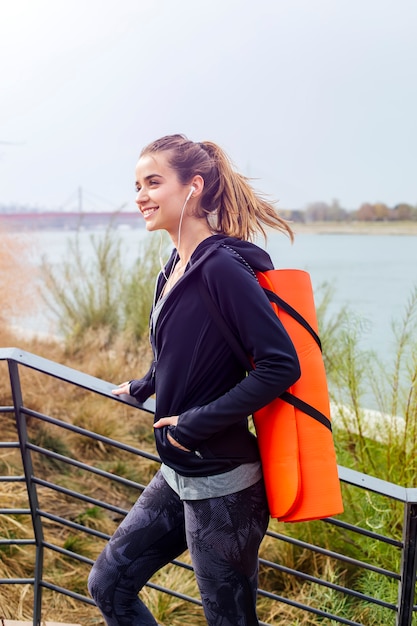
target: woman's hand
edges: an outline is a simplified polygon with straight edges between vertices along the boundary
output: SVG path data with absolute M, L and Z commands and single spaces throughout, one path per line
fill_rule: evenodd
M 160 428 L 166 426 L 172 425 L 176 426 L 178 422 L 178 416 L 172 416 L 168 417 L 164 417 L 159 419 L 158 421 L 154 423 L 154 428 Z M 167 436 L 168 441 L 171 445 L 180 449 L 187 452 L 191 451 L 180 444 L 171 436 L 168 431 Z
M 119 384 L 117 388 L 112 390 L 113 394 L 118 396 L 124 394 L 130 395 L 130 382 L 128 381 L 123 383 Z

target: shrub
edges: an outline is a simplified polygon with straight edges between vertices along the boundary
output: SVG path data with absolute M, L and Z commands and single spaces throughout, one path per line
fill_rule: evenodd
M 31 269 L 29 257 L 30 253 L 30 247 L 26 238 L 6 232 L 0 228 L 0 244 L 1 248 L 0 259 L 0 291 L 2 295 L 0 314 L 0 322 L 3 327 L 9 324 L 11 318 L 17 318 L 23 315 L 29 310 L 33 310 L 36 303 L 34 285 L 34 271 Z

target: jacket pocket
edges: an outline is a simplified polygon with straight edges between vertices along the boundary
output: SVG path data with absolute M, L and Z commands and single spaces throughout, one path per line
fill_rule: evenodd
M 186 468 L 195 465 L 196 462 L 201 462 L 198 454 L 193 451 L 186 451 L 173 445 L 168 439 L 169 426 L 167 426 L 157 429 L 155 434 L 157 449 L 162 461 L 167 463 L 170 467 L 182 467 Z

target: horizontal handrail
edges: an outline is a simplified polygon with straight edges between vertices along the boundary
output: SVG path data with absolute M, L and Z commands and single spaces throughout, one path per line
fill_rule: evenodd
M 10 348 L 0 348 L 0 360 L 6 360 L 9 362 L 13 362 L 46 374 L 54 378 L 70 383 L 87 390 L 92 391 L 117 401 L 137 407 L 149 413 L 154 413 L 155 409 L 155 404 L 154 400 L 150 399 L 140 405 L 135 399 L 128 395 L 116 396 L 112 394 L 115 384 L 103 380 L 64 365 L 49 360 L 17 348 L 12 347 Z
M 137 402 L 134 398 L 128 395 L 115 396 L 112 391 L 115 387 L 114 383 L 108 382 L 77 370 L 16 348 L 0 348 L 0 361 L 4 360 L 11 361 L 69 383 L 112 399 L 112 400 L 125 403 L 149 413 L 155 413 L 155 402 L 152 398 L 142 403 Z M 339 478 L 342 482 L 380 494 L 402 502 L 408 502 L 417 503 L 417 488 L 408 488 L 338 465 Z M 42 416 L 43 419 L 83 434 L 91 432 L 78 427 L 55 420 L 46 416 Z M 113 441 L 102 436 L 90 433 L 105 443 L 114 443 Z M 40 416 L 41 414 L 22 407 L 22 410 L 33 416 Z M 9 412 L 13 412 L 13 407 L 6 407 Z M 122 446 L 127 450 L 135 451 L 127 446 Z M 157 456 L 152 456 L 153 460 L 158 460 Z

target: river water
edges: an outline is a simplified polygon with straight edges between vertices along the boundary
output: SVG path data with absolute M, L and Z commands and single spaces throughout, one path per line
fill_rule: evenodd
M 329 283 L 335 288 L 329 312 L 337 312 L 342 307 L 346 307 L 361 320 L 362 340 L 365 348 L 375 350 L 382 359 L 391 354 L 393 349 L 392 321 L 400 320 L 413 290 L 417 285 L 417 237 L 404 235 L 298 234 L 293 245 L 282 234 L 273 234 L 268 237 L 267 247 L 276 267 L 305 269 L 310 273 L 314 290 L 318 299 L 321 284 Z M 59 265 L 68 255 L 68 241 L 77 237 L 74 231 L 38 231 L 25 236 L 31 244 L 32 262 L 39 266 L 43 257 L 51 263 Z M 141 242 L 149 235 L 144 228 L 118 231 L 127 269 L 131 266 L 140 252 Z M 51 330 L 51 322 L 42 306 L 37 315 L 24 319 L 23 324 L 27 330 L 43 331 Z M 91 237 L 101 236 L 99 231 L 80 231 L 78 235 L 81 248 L 87 257 L 91 250 Z
M 398 322 L 403 318 L 406 307 L 414 288 L 417 288 L 417 237 L 400 235 L 316 235 L 305 234 L 297 236 L 296 242 L 292 246 L 286 241 L 271 239 L 270 246 L 271 255 L 277 267 L 296 267 L 309 271 L 315 293 L 323 283 L 329 283 L 335 288 L 330 310 L 335 312 L 346 306 L 360 320 L 364 346 L 375 351 L 380 357 L 391 354 L 393 347 L 392 321 Z

